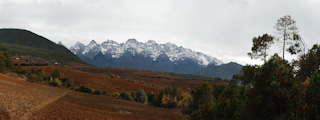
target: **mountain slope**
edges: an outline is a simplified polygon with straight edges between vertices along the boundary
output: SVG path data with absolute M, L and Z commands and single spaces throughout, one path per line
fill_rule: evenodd
M 238 74 L 242 68 L 242 65 L 241 65 L 233 62 L 229 62 L 231 63 L 223 64 L 218 66 L 214 65 L 210 65 L 205 68 L 203 68 L 198 71 L 194 73 L 193 74 L 205 76 L 212 77 L 219 77 L 223 79 L 231 79 L 234 74 Z
M 105 67 L 110 66 L 123 68 L 140 69 L 145 69 L 163 71 L 168 72 L 187 73 L 191 73 L 196 71 L 201 68 L 205 67 L 209 64 L 219 65 L 223 63 L 223 62 L 213 57 L 199 52 L 195 52 L 189 49 L 170 43 L 163 44 L 159 44 L 152 40 L 145 43 L 139 42 L 135 39 L 130 39 L 124 43 L 119 44 L 115 41 L 111 40 L 106 41 L 101 44 L 97 44 L 93 39 L 87 46 L 79 42 L 78 42 L 73 46 L 69 49 L 80 58 L 86 62 L 93 65 L 101 67 Z
M 26 30 L 16 29 L 0 29 L 0 49 L 4 51 L 8 51 L 10 54 L 15 55 L 26 55 L 35 57 L 39 57 L 47 60 L 50 61 L 69 62 L 84 63 L 71 52 L 66 48 L 60 45 L 58 45 L 51 41 L 43 37 L 31 32 Z

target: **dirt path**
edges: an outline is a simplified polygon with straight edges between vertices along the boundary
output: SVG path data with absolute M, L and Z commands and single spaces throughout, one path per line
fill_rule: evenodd
M 46 102 L 43 102 L 37 106 L 33 108 L 30 109 L 30 110 L 23 114 L 21 118 L 19 119 L 24 120 L 29 120 L 32 115 L 33 117 L 33 113 L 34 114 L 39 110 L 51 103 L 55 102 L 56 101 L 62 97 L 66 95 L 68 95 L 66 94 L 70 91 L 66 91 L 64 92 L 60 95 L 53 98 L 45 101 Z

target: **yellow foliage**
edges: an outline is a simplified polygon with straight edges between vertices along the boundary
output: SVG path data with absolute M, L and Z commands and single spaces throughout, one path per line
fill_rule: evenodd
M 58 79 L 60 78 L 55 77 L 57 78 L 54 78 L 54 80 L 57 84 L 58 83 L 59 86 L 61 86 L 62 82 Z
M 179 101 L 178 101 L 177 105 L 180 107 L 188 107 L 190 104 L 192 100 L 192 96 L 188 93 L 182 93 L 181 97 L 183 98 Z
M 53 77 L 50 77 L 50 82 L 53 82 Z
M 161 100 L 161 103 L 164 105 L 166 105 L 169 101 L 168 97 L 164 94 L 163 95 L 163 96 Z
M 92 91 L 91 94 L 94 94 L 95 92 L 95 90 L 93 89 L 90 90 Z
M 311 86 L 309 77 L 306 77 L 308 78 L 304 81 L 306 82 L 303 82 L 303 85 L 307 87 Z

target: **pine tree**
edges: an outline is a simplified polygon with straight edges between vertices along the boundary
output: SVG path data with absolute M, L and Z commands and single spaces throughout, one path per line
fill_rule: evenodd
M 139 88 L 136 94 L 136 97 L 135 101 L 137 102 L 144 103 L 148 103 L 148 99 L 147 95 L 146 95 L 144 90 L 141 88 Z
M 266 62 L 266 58 L 268 54 L 267 55 L 267 50 L 268 50 L 271 44 L 273 44 L 273 37 L 267 34 L 262 35 L 264 36 L 260 36 L 256 38 L 255 36 L 252 41 L 253 41 L 253 47 L 251 49 L 252 52 L 247 54 L 253 59 L 259 59 L 257 58 L 262 57 L 262 61 L 263 59 L 265 63 Z
M 287 43 L 290 43 L 291 45 L 287 51 L 288 51 L 292 54 L 296 54 L 299 52 L 301 52 L 301 45 L 299 44 L 303 43 L 301 38 L 299 34 L 297 33 L 299 32 L 297 27 L 296 25 L 296 21 L 292 19 L 290 15 L 287 15 L 283 17 L 279 19 L 278 19 L 276 24 L 274 27 L 276 30 L 280 38 L 282 38 L 283 42 L 283 57 L 281 58 L 286 59 L 284 58 L 286 46 Z M 279 40 L 281 39 L 277 39 Z

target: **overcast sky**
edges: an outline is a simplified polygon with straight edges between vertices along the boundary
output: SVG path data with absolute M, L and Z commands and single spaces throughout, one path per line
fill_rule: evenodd
M 275 30 L 273 27 L 278 19 L 286 15 L 291 15 L 296 22 L 303 40 L 307 43 L 308 48 L 311 48 L 313 44 L 320 42 L 316 36 L 320 35 L 320 0 L 0 0 L 0 28 L 17 28 L 26 29 L 45 37 L 55 42 L 61 41 L 68 47 L 72 46 L 78 41 L 87 44 L 93 39 L 99 43 L 109 39 L 114 40 L 120 43 L 124 42 L 130 38 L 135 38 L 142 43 L 152 39 L 159 43 L 165 43 L 169 42 L 216 57 L 226 63 L 233 61 L 242 64 L 260 63 L 251 59 L 246 55 L 251 49 L 253 37 L 262 35 L 265 33 L 275 35 Z M 281 52 L 280 42 L 276 42 L 270 53 Z

